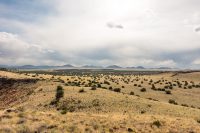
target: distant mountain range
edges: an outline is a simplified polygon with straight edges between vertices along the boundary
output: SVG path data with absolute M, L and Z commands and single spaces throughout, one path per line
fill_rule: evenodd
M 146 68 L 142 66 L 130 67 L 123 67 L 116 65 L 112 65 L 105 67 L 101 66 L 89 65 L 79 66 L 81 67 L 74 66 L 70 64 L 65 64 L 67 65 L 57 66 L 52 66 L 44 65 L 40 66 L 30 65 L 16 66 L 0 65 L 0 68 L 4 68 L 17 69 L 165 69 L 163 70 L 168 69 L 173 69 L 169 67 L 165 67 L 151 68 Z
M 30 65 L 16 66 L 12 66 L 0 65 L 0 68 L 4 68 L 17 69 L 61 69 L 70 68 L 74 68 L 74 66 L 69 64 L 61 66 L 52 66 L 44 65 L 40 66 Z
M 90 65 L 85 65 L 81 67 L 84 68 L 104 68 L 102 66 L 98 66 Z
M 142 66 L 138 66 L 136 67 L 127 67 L 127 69 L 146 69 Z
M 117 69 L 122 68 L 122 67 L 115 65 L 109 65 L 111 66 L 107 66 L 106 68 Z
M 69 64 L 61 66 L 62 67 L 75 67 L 73 65 Z

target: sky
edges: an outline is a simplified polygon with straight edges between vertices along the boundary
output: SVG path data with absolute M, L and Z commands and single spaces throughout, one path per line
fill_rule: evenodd
M 169 0 L 165 1 L 157 0 L 0 0 L 0 65 L 25 65 L 29 64 L 36 65 L 59 65 L 70 64 L 79 66 L 84 65 L 89 65 L 106 66 L 115 64 L 125 67 L 137 66 L 152 67 L 196 68 L 200 68 L 200 0 Z

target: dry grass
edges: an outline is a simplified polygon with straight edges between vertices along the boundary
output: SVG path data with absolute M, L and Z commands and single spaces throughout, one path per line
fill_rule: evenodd
M 186 73 L 182 74 L 166 73 L 154 75 L 148 75 L 139 76 L 131 75 L 127 76 L 105 75 L 101 75 L 95 78 L 91 76 L 56 76 L 40 74 L 20 74 L 0 71 L 0 77 L 14 78 L 15 79 L 43 79 L 34 84 L 17 83 L 11 86 L 14 90 L 18 92 L 18 88 L 25 88 L 19 90 L 24 93 L 26 89 L 34 91 L 29 95 L 19 95 L 22 93 L 16 93 L 19 96 L 27 97 L 23 99 L 17 96 L 15 101 L 19 101 L 6 106 L 4 101 L 1 101 L 0 107 L 5 107 L 0 112 L 0 126 L 0 132 L 32 132 L 36 131 L 41 132 L 59 132 L 63 131 L 68 132 L 148 132 L 146 133 L 153 132 L 178 132 L 182 133 L 191 132 L 196 132 L 200 131 L 200 126 L 199 122 L 200 116 L 200 96 L 199 98 L 200 88 L 196 87 L 188 88 L 190 86 L 199 85 L 199 81 L 200 73 Z M 55 105 L 50 104 L 53 99 L 55 99 L 56 89 L 58 85 L 62 85 L 64 90 L 64 97 Z M 172 84 L 173 88 L 171 89 L 168 88 L 164 90 L 171 90 L 171 95 L 162 90 L 168 84 Z M 169 99 L 175 100 L 179 105 L 176 105 L 168 103 Z M 188 82 L 187 89 L 184 89 L 185 80 Z M 112 91 L 117 88 L 120 88 L 120 92 Z M 152 90 L 152 84 L 155 85 L 156 90 Z M 178 81 L 183 85 L 179 87 L 177 82 Z M 96 89 L 92 90 L 91 87 L 95 85 Z M 141 91 L 142 87 L 146 89 L 146 91 Z M 78 92 L 83 89 L 84 93 Z M 190 107 L 181 106 L 183 105 L 186 105 Z M 6 97 L 10 97 L 8 93 Z M 129 94 L 133 91 L 132 95 Z M 114 89 L 109 89 L 111 87 Z

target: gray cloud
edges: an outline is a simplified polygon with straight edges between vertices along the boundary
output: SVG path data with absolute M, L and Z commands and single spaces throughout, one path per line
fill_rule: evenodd
M 20 64 L 24 64 L 24 60 L 27 63 L 42 64 L 46 62 L 48 65 L 48 62 L 52 62 L 50 63 L 57 62 L 61 62 L 65 59 L 64 58 L 60 53 L 53 50 L 47 49 L 44 48 L 39 45 L 34 44 L 30 44 L 25 41 L 18 36 L 14 34 L 4 32 L 0 32 L 0 63 L 3 64 L 5 64 L 7 60 L 9 64 L 15 65 Z
M 45 11 L 40 10 L 40 1 L 34 2 L 34 8 L 38 9 L 37 12 L 45 12 L 40 15 L 34 15 L 35 11 L 29 10 L 27 13 L 28 17 L 19 14 L 20 10 L 16 7 L 24 5 L 19 3 L 14 7 L 0 3 L 5 8 L 1 8 L 6 15 L 0 14 L 0 38 L 0 64 L 49 64 L 64 64 L 68 63 L 81 65 L 82 64 L 104 65 L 113 64 L 124 66 L 144 65 L 149 67 L 154 66 L 193 67 L 200 67 L 200 56 L 199 52 L 200 46 L 199 44 L 200 40 L 199 30 L 200 18 L 199 0 L 170 0 L 166 1 L 154 0 L 129 0 L 125 1 L 121 0 L 80 0 L 74 1 L 68 0 L 62 1 L 58 0 L 52 1 L 43 1 L 41 5 L 47 4 Z M 17 16 L 25 18 L 23 19 L 16 19 Z M 34 19 L 32 23 L 28 18 Z M 10 7 L 8 11 L 5 7 Z M 30 2 L 27 6 L 31 6 Z
M 199 32 L 200 31 L 200 27 L 198 27 L 194 30 L 197 32 Z
M 106 24 L 108 28 L 114 28 L 123 29 L 124 28 L 121 24 L 117 24 L 110 22 L 109 22 Z

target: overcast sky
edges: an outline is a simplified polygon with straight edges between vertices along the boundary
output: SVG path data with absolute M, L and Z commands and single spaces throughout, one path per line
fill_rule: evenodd
M 113 64 L 124 66 L 137 66 L 141 65 L 147 67 L 159 67 L 163 66 L 185 68 L 200 68 L 200 0 L 108 0 L 0 0 L 0 64 L 9 65 L 23 65 L 27 64 L 40 65 L 62 65 L 66 64 L 81 65 L 100 65 L 105 66 Z

